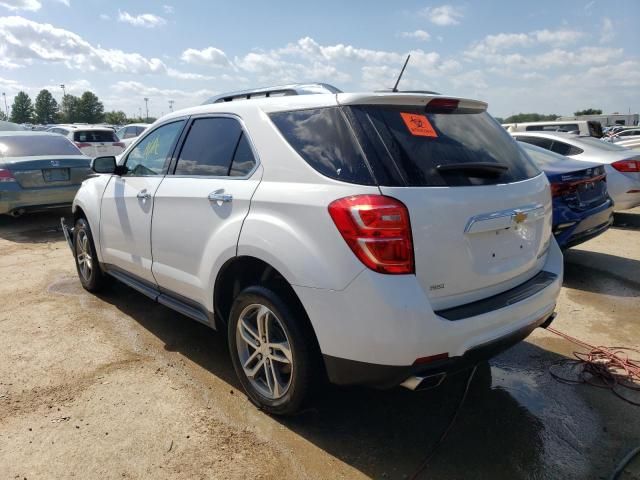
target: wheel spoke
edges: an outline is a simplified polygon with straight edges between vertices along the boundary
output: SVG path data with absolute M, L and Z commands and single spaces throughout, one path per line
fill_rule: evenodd
M 292 361 L 292 356 L 290 347 L 288 342 L 283 342 L 279 343 L 272 343 L 268 346 L 273 350 L 270 356 L 272 359 L 281 363 L 290 364 Z
M 277 399 L 281 394 L 282 387 L 280 383 L 279 376 L 271 360 L 268 360 L 268 364 L 272 380 L 273 390 L 273 394 Z
M 253 368 L 248 369 L 244 369 L 246 374 L 248 378 L 254 379 L 257 374 L 263 367 L 265 363 L 265 359 L 264 358 L 260 360 L 253 367 Z
M 259 340 L 265 339 L 267 332 L 267 328 L 268 319 L 270 311 L 265 307 L 261 307 L 258 312 L 256 317 L 256 321 L 258 329 Z
M 249 345 L 255 348 L 256 341 L 260 342 L 260 338 L 258 334 L 247 322 L 244 318 L 240 320 L 240 333 L 243 340 Z
M 267 388 L 269 392 L 272 396 L 275 396 L 274 389 L 273 379 L 271 373 L 271 369 L 267 362 L 266 358 L 263 363 L 263 367 L 265 378 Z
M 243 367 L 246 371 L 249 368 L 249 364 L 253 362 L 257 357 L 259 354 L 258 350 L 254 350 L 254 352 L 247 358 L 248 359 L 244 362 Z

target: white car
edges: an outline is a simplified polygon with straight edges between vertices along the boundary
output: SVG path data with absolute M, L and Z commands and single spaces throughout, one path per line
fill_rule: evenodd
M 120 140 L 125 146 L 129 146 L 137 137 L 149 127 L 149 124 L 134 123 L 125 126 L 117 130 L 116 134 Z
M 88 125 L 60 125 L 47 129 L 48 132 L 58 133 L 65 136 L 71 140 L 81 150 L 83 154 L 92 158 L 108 155 L 117 155 L 123 152 L 125 148 L 125 144 L 117 137 L 113 129 L 105 127 L 95 127 Z
M 552 133 L 540 132 L 513 132 L 512 135 L 519 141 L 526 142 L 577 160 L 604 164 L 607 177 L 607 189 L 614 202 L 614 210 L 618 211 L 633 208 L 640 205 L 640 156 L 637 151 L 587 136 L 582 136 L 557 132 Z
M 609 141 L 616 143 L 627 140 L 636 140 L 640 139 L 640 128 L 627 128 L 613 134 L 609 137 Z
M 548 179 L 487 112 L 484 102 L 418 93 L 334 93 L 263 95 L 259 98 L 233 93 L 210 104 L 171 113 L 157 121 L 128 148 L 117 165 L 114 156 L 94 159 L 92 166 L 97 175 L 84 182 L 73 203 L 73 230 L 61 221 L 75 258 L 80 281 L 88 291 L 97 291 L 108 278 L 116 278 L 153 299 L 226 334 L 234 368 L 251 401 L 272 414 L 294 413 L 326 377 L 333 383 L 420 389 L 439 384 L 448 373 L 467 368 L 521 340 L 537 327 L 551 321 L 563 276 L 563 258 L 551 231 L 552 207 Z

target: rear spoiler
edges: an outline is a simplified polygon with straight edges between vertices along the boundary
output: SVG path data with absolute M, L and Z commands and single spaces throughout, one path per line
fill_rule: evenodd
M 436 95 L 409 93 L 396 93 L 387 92 L 383 93 L 338 93 L 336 96 L 338 104 L 343 105 L 396 105 L 401 106 L 406 105 L 425 106 L 435 99 L 437 102 L 454 101 L 458 102 L 458 109 L 480 112 L 486 111 L 488 104 L 481 101 L 455 97 L 445 97 L 440 95 Z

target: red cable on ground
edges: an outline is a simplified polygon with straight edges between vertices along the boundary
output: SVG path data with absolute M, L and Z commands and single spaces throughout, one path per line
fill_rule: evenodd
M 601 388 L 609 389 L 617 396 L 626 402 L 636 406 L 640 406 L 640 401 L 633 400 L 621 394 L 621 391 L 630 390 L 640 393 L 640 358 L 630 358 L 631 352 L 640 354 L 640 350 L 627 347 L 612 347 L 594 346 L 570 336 L 551 327 L 546 327 L 547 330 L 587 350 L 587 352 L 573 352 L 575 359 L 564 359 L 552 365 L 549 369 L 549 373 L 558 381 L 569 384 L 580 384 L 584 383 Z M 567 378 L 556 373 L 560 366 L 572 365 L 577 371 L 577 375 L 573 378 Z

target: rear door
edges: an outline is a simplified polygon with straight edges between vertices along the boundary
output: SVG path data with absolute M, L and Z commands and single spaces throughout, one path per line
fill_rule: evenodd
M 153 272 L 159 286 L 209 308 L 212 301 L 211 277 L 229 257 L 235 256 L 238 238 L 243 221 L 248 213 L 251 199 L 260 181 L 262 173 L 248 135 L 239 119 L 233 116 L 208 116 L 194 118 L 189 125 L 183 145 L 178 155 L 174 173 L 167 176 L 156 192 L 152 232 L 153 260 Z
M 548 182 L 545 177 L 503 128 L 484 111 L 472 108 L 458 108 L 455 100 L 437 99 L 426 106 L 369 105 L 348 107 L 347 111 L 356 126 L 382 193 L 402 201 L 408 208 L 412 227 L 416 273 L 419 281 L 436 309 L 446 308 L 494 295 L 525 281 L 540 271 L 551 236 L 551 205 Z
M 113 175 L 104 192 L 101 207 L 100 233 L 103 262 L 151 283 L 155 283 L 151 270 L 152 259 L 151 252 L 151 223 L 155 192 L 163 179 L 178 138 L 185 124 L 185 120 L 178 120 L 158 127 L 149 133 L 127 156 L 124 162 L 129 172 L 121 176 Z

